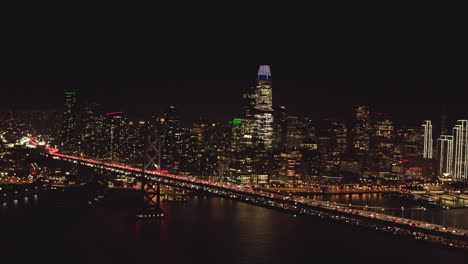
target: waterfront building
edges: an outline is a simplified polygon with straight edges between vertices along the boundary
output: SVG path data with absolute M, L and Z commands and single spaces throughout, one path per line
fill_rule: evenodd
M 437 153 L 438 157 L 437 158 L 439 162 L 438 164 L 438 168 L 439 176 L 444 178 L 449 177 L 452 175 L 452 170 L 453 156 L 454 152 L 453 147 L 454 139 L 452 135 L 441 135 L 439 139 L 438 140 L 438 148 Z
M 422 127 L 424 128 L 424 141 L 423 158 L 431 159 L 433 154 L 433 146 L 432 129 L 432 125 L 430 120 L 425 120 L 423 123 Z
M 456 125 L 453 129 L 454 151 L 453 166 L 453 179 L 459 181 L 463 180 L 468 178 L 468 120 L 458 120 Z

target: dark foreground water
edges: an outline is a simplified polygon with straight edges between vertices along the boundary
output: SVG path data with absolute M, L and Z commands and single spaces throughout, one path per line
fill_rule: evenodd
M 295 217 L 289 214 L 220 198 L 194 197 L 186 203 L 171 203 L 165 204 L 166 217 L 158 223 L 150 225 L 135 224 L 131 219 L 134 213 L 133 204 L 137 199 L 130 193 L 123 194 L 114 192 L 101 202 L 96 203 L 87 208 L 75 209 L 49 204 L 38 199 L 3 208 L 0 220 L 0 263 L 208 263 L 380 263 L 468 263 L 468 255 L 466 251 L 444 248 L 418 241 L 408 240 L 347 225 L 332 223 L 312 217 L 301 216 Z

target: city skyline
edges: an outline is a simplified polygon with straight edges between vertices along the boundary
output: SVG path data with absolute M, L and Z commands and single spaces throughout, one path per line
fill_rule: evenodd
M 170 105 L 176 105 L 183 114 L 183 121 L 188 124 L 197 120 L 201 117 L 215 121 L 228 120 L 238 115 L 242 104 L 242 94 L 251 87 L 255 86 L 253 79 L 256 71 L 255 67 L 249 74 L 251 80 L 232 80 L 236 85 L 235 89 L 213 95 L 205 102 L 199 103 L 200 96 L 184 88 L 190 87 L 190 82 L 185 82 L 169 89 L 164 89 L 164 100 L 156 98 L 152 103 L 152 96 L 148 97 L 145 92 L 153 90 L 154 87 L 143 88 L 121 87 L 113 91 L 108 86 L 98 90 L 94 85 L 84 85 L 80 82 L 67 80 L 60 84 L 56 83 L 43 91 L 31 88 L 32 92 L 25 96 L 23 86 L 16 89 L 10 89 L 6 96 L 2 98 L 3 102 L 0 111 L 11 110 L 17 111 L 34 110 L 62 110 L 62 90 L 76 89 L 82 101 L 91 103 L 95 102 L 101 104 L 107 111 L 122 111 L 135 118 L 146 118 L 151 114 L 160 112 Z M 432 120 L 437 129 L 443 121 L 441 119 L 445 113 L 447 125 L 455 124 L 457 119 L 463 119 L 468 115 L 468 111 L 463 104 L 452 104 L 408 103 L 396 101 L 392 103 L 380 103 L 370 102 L 371 97 L 364 100 L 345 100 L 341 97 L 333 99 L 329 97 L 319 98 L 312 94 L 313 101 L 305 102 L 310 94 L 284 96 L 289 90 L 288 81 L 275 79 L 275 94 L 272 105 L 285 106 L 288 113 L 316 118 L 328 117 L 347 120 L 354 116 L 353 112 L 358 105 L 370 105 L 372 112 L 385 112 L 399 122 L 411 125 L 416 125 L 423 120 Z M 205 82 L 211 86 L 214 80 L 194 80 L 199 85 Z M 192 96 L 184 97 L 178 96 L 180 91 L 187 92 Z M 224 80 L 220 83 L 225 85 L 231 81 Z M 281 76 L 281 71 L 276 74 Z
M 424 5 L 405 1 L 359 3 L 354 1 L 330 0 L 298 4 L 291 2 L 241 5 L 238 1 L 222 8 L 220 3 L 189 2 L 114 3 L 119 8 L 81 2 L 74 8 L 63 8 L 65 3 L 39 8 L 14 8 L 1 11 L 0 94 L 0 246 L 5 263 L 65 262 L 82 263 L 242 263 L 277 264 L 310 262 L 325 263 L 402 263 L 465 263 L 468 246 L 468 110 L 465 74 L 464 7 L 456 3 L 424 1 Z
M 80 94 L 79 89 L 66 89 L 62 91 L 64 106 L 54 113 L 37 111 L 0 113 L 8 136 L 19 136 L 18 128 L 22 126 L 29 128 L 22 133 L 42 134 L 47 144 L 71 154 L 140 165 L 144 143 L 143 139 L 150 123 L 154 122 L 163 128 L 164 143 L 160 166 L 166 170 L 188 174 L 217 175 L 229 181 L 245 184 L 264 185 L 275 184 L 275 180 L 301 186 L 312 174 L 326 174 L 347 177 L 361 173 L 363 177 L 393 178 L 418 177 L 433 179 L 463 181 L 467 176 L 465 164 L 466 156 L 466 120 L 457 120 L 457 124 L 453 129 L 454 148 L 448 146 L 444 141 L 449 138 L 450 124 L 446 106 L 442 107 L 439 126 L 434 129 L 432 120 L 426 120 L 416 126 L 405 124 L 388 113 L 377 111 L 366 105 L 359 105 L 350 114 L 352 118 L 346 119 L 323 117 L 314 119 L 307 116 L 299 116 L 287 111 L 287 107 L 275 105 L 274 100 L 276 92 L 274 78 L 270 65 L 259 65 L 253 85 L 242 93 L 242 103 L 234 117 L 220 121 L 206 120 L 195 120 L 189 125 L 183 123 L 183 116 L 178 107 L 169 104 L 164 110 L 138 120 L 122 111 L 110 111 L 97 102 L 90 102 Z M 291 166 L 289 170 L 280 169 L 276 163 Z M 34 116 L 44 121 L 34 121 Z M 435 160 L 439 160 L 439 166 L 435 165 Z

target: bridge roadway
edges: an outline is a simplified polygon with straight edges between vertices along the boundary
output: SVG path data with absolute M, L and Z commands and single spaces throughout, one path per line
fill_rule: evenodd
M 138 168 L 67 155 L 59 153 L 56 149 L 47 148 L 47 155 L 53 158 L 105 170 L 111 171 L 139 179 L 194 190 L 203 191 L 224 197 L 238 199 L 246 202 L 268 207 L 286 210 L 295 213 L 299 213 L 319 215 L 322 214 L 334 219 L 346 219 L 346 222 L 363 221 L 378 223 L 383 224 L 392 230 L 397 230 L 403 229 L 413 233 L 416 238 L 420 239 L 421 237 L 441 243 L 442 240 L 447 239 L 451 241 L 457 241 L 456 247 L 468 248 L 468 230 L 466 230 L 429 223 L 353 208 L 346 205 L 337 203 L 310 199 L 292 195 L 281 194 L 262 191 L 234 184 L 227 184 L 199 179 L 189 176 L 183 176 L 165 173 L 160 173 L 156 171 L 145 171 L 143 176 L 142 168 Z M 452 242 L 445 242 L 442 244 L 452 245 Z

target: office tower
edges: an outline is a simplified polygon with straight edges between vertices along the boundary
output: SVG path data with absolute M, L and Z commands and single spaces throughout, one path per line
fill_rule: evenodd
M 302 164 L 303 154 L 298 151 L 292 151 L 290 152 L 281 152 L 273 156 L 274 161 L 274 165 L 272 169 L 272 180 L 273 180 L 293 185 L 298 185 L 296 184 L 302 183 L 303 177 L 303 168 Z
M 403 158 L 411 160 L 419 158 L 423 156 L 424 150 L 424 135 L 421 131 L 421 127 L 417 126 L 404 126 L 400 131 L 401 143 L 401 147 L 403 154 Z
M 244 151 L 252 147 L 253 142 L 252 139 L 253 135 L 252 126 L 251 122 L 252 120 L 244 118 L 236 118 L 228 122 L 231 126 L 231 136 L 232 134 L 231 143 L 231 150 L 237 152 Z
M 377 113 L 378 116 L 375 121 L 374 132 L 375 130 L 374 136 L 379 138 L 383 138 L 389 140 L 393 139 L 395 136 L 395 126 L 392 120 L 388 117 L 381 113 Z
M 388 115 L 384 113 L 375 113 L 373 120 L 373 132 L 370 143 L 371 157 L 370 163 L 372 172 L 383 177 L 388 174 L 392 171 L 392 164 L 402 160 L 401 153 L 397 147 L 395 140 L 396 131 L 394 123 Z
M 287 138 L 287 124 L 288 118 L 286 112 L 286 108 L 283 106 L 279 106 L 274 109 L 274 113 L 273 118 L 275 122 L 274 123 L 274 133 L 273 148 L 276 149 L 284 149 L 286 148 Z
M 370 130 L 371 128 L 369 116 L 369 109 L 366 105 L 362 105 L 357 107 L 356 112 L 356 121 L 354 141 L 354 148 L 359 149 L 357 150 L 369 151 L 370 139 Z
M 124 150 L 124 144 L 123 144 L 126 135 L 125 130 L 125 119 L 122 112 L 110 112 L 105 115 L 106 121 L 106 130 L 107 132 L 106 137 L 105 158 L 109 160 L 109 161 L 113 161 L 117 162 L 121 160 L 121 157 L 125 155 Z
M 336 150 L 342 154 L 347 150 L 348 131 L 345 122 L 336 120 L 331 123 L 333 132 L 335 138 L 336 146 Z
M 302 134 L 300 133 L 299 122 L 299 118 L 296 116 L 290 115 L 288 116 L 287 117 L 286 138 L 286 145 L 287 149 L 295 149 L 299 148 L 300 144 L 302 137 L 301 139 Z
M 65 98 L 65 107 L 63 115 L 63 125 L 62 130 L 61 143 L 63 150 L 68 151 L 77 152 L 79 145 L 77 122 L 77 95 L 76 91 L 72 90 L 65 90 L 64 94 Z
M 103 154 L 103 147 L 105 143 L 105 125 L 103 113 L 100 105 L 95 102 L 91 103 L 85 103 L 82 111 L 80 117 L 80 137 L 82 142 L 80 151 L 82 155 L 94 158 L 101 158 Z
M 257 147 L 268 149 L 271 149 L 273 146 L 273 117 L 272 94 L 271 72 L 269 65 L 261 65 L 258 71 L 258 75 L 256 80 L 256 84 L 254 96 L 254 128 L 254 141 Z
M 453 165 L 454 165 L 453 172 L 453 180 L 460 180 L 467 179 L 468 166 L 468 120 L 458 120 L 456 125 L 453 129 L 454 150 L 454 154 Z
M 182 140 L 182 131 L 179 116 L 176 110 L 175 106 L 171 105 L 166 110 L 163 115 L 161 119 L 164 129 L 164 143 L 162 149 L 161 166 L 164 170 L 168 170 L 172 173 L 176 173 L 179 172 L 180 166 L 180 150 L 179 146 Z
M 437 154 L 438 152 L 439 168 L 439 176 L 446 177 L 450 177 L 452 174 L 452 170 L 453 156 L 454 152 L 453 145 L 454 137 L 450 135 L 441 135 L 439 139 L 438 140 L 438 149 Z
M 423 123 L 422 127 L 424 128 L 424 143 L 423 154 L 423 158 L 431 159 L 432 158 L 433 148 L 432 128 L 432 125 L 430 120 L 425 120 Z

